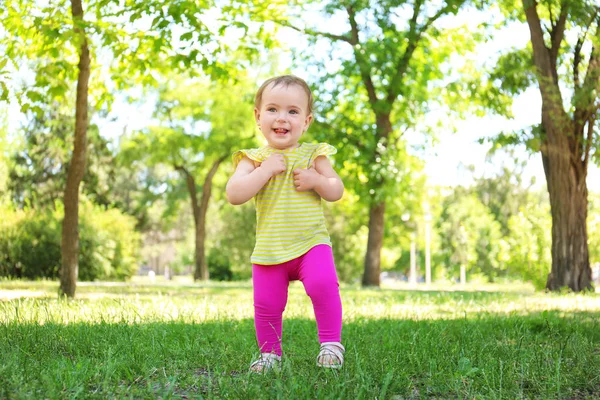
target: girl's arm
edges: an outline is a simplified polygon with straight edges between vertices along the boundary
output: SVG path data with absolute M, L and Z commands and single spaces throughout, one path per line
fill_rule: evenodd
M 226 186 L 226 192 L 228 201 L 234 205 L 239 205 L 245 203 L 256 195 L 270 179 L 273 176 L 285 171 L 285 160 L 281 154 L 271 154 L 260 166 L 256 167 L 253 161 L 246 157 L 243 158 L 238 165 L 233 175 L 229 180 Z
M 327 201 L 333 202 L 339 200 L 343 196 L 344 190 L 344 186 L 342 180 L 333 168 L 328 158 L 324 156 L 318 156 L 314 162 L 315 169 L 321 176 L 320 181 L 315 185 L 314 189 L 321 197 Z
M 324 200 L 331 202 L 339 200 L 342 196 L 344 192 L 344 185 L 340 178 L 333 168 L 328 158 L 324 156 L 318 156 L 314 161 L 314 168 L 304 169 L 298 169 L 294 171 L 294 179 L 297 191 L 315 190 Z

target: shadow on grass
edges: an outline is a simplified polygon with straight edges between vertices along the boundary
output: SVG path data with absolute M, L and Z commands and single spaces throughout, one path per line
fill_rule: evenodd
M 248 292 L 252 290 L 250 284 L 225 284 L 221 283 L 205 284 L 157 284 L 111 283 L 80 282 L 76 291 L 76 299 L 81 300 L 109 297 L 154 296 L 184 297 L 209 295 L 239 292 Z M 0 283 L 0 301 L 9 301 L 28 298 L 54 299 L 58 298 L 58 283 L 49 281 L 39 282 L 25 282 L 12 281 Z
M 165 282 L 150 283 L 146 282 L 79 282 L 76 293 L 77 300 L 94 299 L 105 297 L 162 296 L 181 298 L 200 296 L 219 295 L 230 296 L 251 295 L 252 286 L 249 282 L 201 282 L 197 283 Z M 349 294 L 357 300 L 368 299 L 372 296 L 388 301 L 399 302 L 416 299 L 420 302 L 439 305 L 449 301 L 465 303 L 470 302 L 482 302 L 487 303 L 517 299 L 546 297 L 552 299 L 565 294 L 545 294 L 524 290 L 512 290 L 510 286 L 505 290 L 499 289 L 498 285 L 493 286 L 494 290 L 461 290 L 460 286 L 454 285 L 444 289 L 434 286 L 428 288 L 423 286 L 416 289 L 406 285 L 395 288 L 362 288 L 354 286 L 342 285 L 342 295 Z M 34 281 L 2 280 L 0 284 L 0 301 L 8 301 L 21 298 L 56 298 L 58 291 L 58 282 L 52 281 Z M 295 282 L 290 286 L 290 290 L 303 291 L 300 282 Z M 589 293 L 586 297 L 600 302 L 600 293 Z
M 249 374 L 246 369 L 257 351 L 252 320 L 230 321 L 226 320 L 197 324 L 179 322 L 68 324 L 4 324 L 0 329 L 0 389 L 0 397 L 13 398 L 119 397 L 168 398 L 376 398 L 595 398 L 600 397 L 600 312 L 580 312 L 567 315 L 555 310 L 521 316 L 479 314 L 460 320 L 359 320 L 344 324 L 343 340 L 347 350 L 345 367 L 339 372 L 319 370 L 314 364 L 318 346 L 315 322 L 307 319 L 285 319 L 283 332 L 284 363 L 281 371 L 263 376 Z
M 252 291 L 251 282 L 240 283 L 236 282 L 219 282 L 188 284 L 176 283 L 170 284 L 166 283 L 148 284 L 113 282 L 79 282 L 75 297 L 82 300 L 105 297 L 156 296 L 183 297 L 220 294 L 238 294 Z M 403 301 L 414 298 L 419 298 L 425 301 L 432 301 L 437 304 L 446 302 L 450 299 L 464 301 L 492 301 L 502 299 L 515 299 L 534 295 L 534 292 L 502 291 L 480 291 L 436 290 L 401 288 L 362 288 L 351 286 L 341 286 L 342 293 L 348 293 L 359 299 L 367 298 L 373 295 L 395 301 Z M 8 301 L 21 298 L 56 298 L 58 294 L 58 282 L 50 281 L 1 281 L 0 286 L 0 301 Z M 300 282 L 292 282 L 290 290 L 303 290 Z

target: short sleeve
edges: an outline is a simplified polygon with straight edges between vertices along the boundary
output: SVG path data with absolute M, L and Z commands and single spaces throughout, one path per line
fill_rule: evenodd
M 237 151 L 232 155 L 234 168 L 236 168 L 241 160 L 245 157 L 247 157 L 252 160 L 257 162 L 261 162 L 265 160 L 270 154 L 267 148 L 260 148 L 258 149 L 245 149 Z
M 319 156 L 327 156 L 332 155 L 337 153 L 337 149 L 334 147 L 326 143 L 319 143 L 311 155 L 309 161 L 309 165 L 312 165 L 314 160 Z

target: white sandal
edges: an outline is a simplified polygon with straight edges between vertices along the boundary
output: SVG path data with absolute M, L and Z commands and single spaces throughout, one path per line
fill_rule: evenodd
M 325 368 L 341 369 L 344 363 L 344 356 L 345 348 L 341 343 L 337 342 L 325 342 L 321 344 L 320 351 L 317 357 L 317 366 Z
M 265 373 L 275 369 L 279 369 L 281 360 L 281 356 L 274 353 L 261 353 L 259 358 L 253 362 L 250 366 L 250 371 L 256 373 Z

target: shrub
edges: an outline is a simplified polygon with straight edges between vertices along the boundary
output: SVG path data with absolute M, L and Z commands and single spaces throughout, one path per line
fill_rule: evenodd
M 61 234 L 63 214 L 62 204 L 57 203 L 54 208 L 39 209 L 27 208 L 21 210 L 5 204 L 0 205 L 0 276 L 33 279 L 47 278 L 58 279 L 61 262 Z M 108 209 L 92 204 L 84 199 L 80 207 L 79 280 L 123 280 L 132 276 L 137 268 L 137 260 L 139 249 L 139 235 L 135 230 L 135 220 L 116 209 Z
M 231 268 L 231 264 L 227 255 L 223 253 L 223 251 L 216 248 L 212 248 L 209 252 L 207 258 L 207 263 L 209 274 L 211 280 L 224 281 L 231 281 L 233 278 L 233 274 Z
M 10 206 L 5 205 L 1 207 L 3 217 L 0 226 L 0 250 L 2 255 L 0 259 L 0 275 L 12 277 L 32 279 L 45 277 L 50 278 L 57 278 L 60 266 L 60 228 L 51 210 L 35 213 L 31 209 L 23 210 L 16 210 Z

